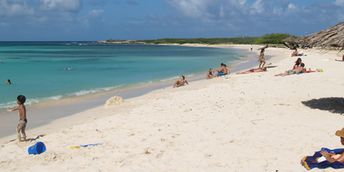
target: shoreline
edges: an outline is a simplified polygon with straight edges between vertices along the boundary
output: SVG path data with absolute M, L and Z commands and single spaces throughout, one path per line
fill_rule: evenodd
M 56 120 L 64 118 L 95 108 L 102 106 L 109 97 L 114 96 L 121 96 L 126 100 L 144 95 L 154 91 L 167 88 L 171 86 L 176 79 L 172 77 L 155 81 L 133 84 L 112 89 L 97 92 L 79 96 L 69 96 L 56 100 L 52 99 L 29 105 L 28 110 L 28 114 L 34 114 L 29 117 L 30 118 L 29 131 L 47 125 L 49 125 Z M 255 65 L 255 60 L 254 53 L 249 51 L 247 45 L 232 46 L 234 45 L 210 45 L 187 45 L 184 46 L 198 47 L 219 48 L 229 48 L 245 52 L 246 55 L 240 59 L 232 62 L 231 67 L 232 72 L 236 72 L 250 68 Z M 12 112 L 8 112 L 3 109 L 0 113 L 0 120 L 3 124 L 3 128 L 0 134 L 0 142 L 4 138 L 11 137 L 15 132 L 13 128 L 13 124 L 17 123 L 17 116 Z M 199 73 L 188 74 L 188 80 L 192 82 L 202 80 L 206 80 L 205 76 L 206 70 L 204 73 L 198 72 Z M 49 116 L 45 115 L 49 114 Z

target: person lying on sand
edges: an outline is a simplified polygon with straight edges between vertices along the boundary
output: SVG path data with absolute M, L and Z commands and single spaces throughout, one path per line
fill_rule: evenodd
M 344 55 L 343 53 L 342 60 L 337 60 L 336 58 L 336 61 L 344 62 Z
M 310 68 L 307 70 L 304 63 L 303 64 L 302 62 L 300 66 L 295 68 L 296 69 L 286 71 L 283 73 L 281 73 L 274 76 L 284 76 L 296 74 L 306 73 L 319 72 L 324 72 L 322 71 L 324 70 L 320 69 L 313 70 Z
M 180 79 L 176 81 L 173 87 L 174 87 L 174 88 L 183 86 L 190 83 L 187 82 L 189 81 L 187 81 L 185 76 L 183 74 Z
M 316 152 L 315 152 L 313 156 L 308 156 L 304 157 L 301 161 L 301 164 L 308 170 L 310 170 L 314 168 L 325 169 L 330 167 L 336 169 L 344 168 L 344 149 L 337 149 L 331 150 L 327 148 L 321 148 L 321 150 Z M 344 128 L 341 130 L 336 131 L 335 135 L 340 137 L 341 143 L 343 146 L 344 144 Z
M 207 78 L 210 79 L 214 78 L 216 76 L 213 74 L 213 70 L 214 69 L 210 68 L 207 75 Z
M 291 70 L 289 70 L 283 73 L 275 75 L 276 76 L 285 76 L 295 74 L 299 74 L 307 71 L 305 67 L 305 64 L 303 63 L 301 63 L 300 66 L 295 68 Z
M 216 76 L 218 77 L 228 75 L 230 73 L 230 69 L 228 68 L 226 64 L 222 63 L 221 62 L 220 69 L 217 70 L 217 75 Z
M 239 74 L 247 74 L 261 72 L 266 72 L 267 70 L 267 68 L 265 67 L 261 68 L 251 69 L 250 70 L 242 72 L 236 73 Z
M 295 50 L 292 52 L 291 57 L 298 56 L 304 56 L 304 54 L 302 53 L 298 53 L 298 51 L 296 47 Z

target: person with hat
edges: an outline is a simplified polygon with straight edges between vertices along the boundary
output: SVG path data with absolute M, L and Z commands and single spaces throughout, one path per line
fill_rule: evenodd
M 337 169 L 344 168 L 344 149 L 337 149 L 331 150 L 327 148 L 322 148 L 321 150 L 317 152 L 312 156 L 308 156 L 304 157 L 301 161 L 301 164 L 308 170 L 315 168 L 323 169 L 331 167 L 335 169 Z M 344 128 L 335 132 L 336 136 L 340 136 L 341 144 L 344 145 Z M 320 159 L 324 158 L 323 159 L 323 160 Z

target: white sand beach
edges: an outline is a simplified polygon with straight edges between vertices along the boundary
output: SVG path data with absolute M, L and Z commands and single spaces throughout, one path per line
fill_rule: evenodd
M 160 89 L 142 96 L 126 100 L 122 104 L 108 108 L 102 106 L 79 113 L 72 116 L 60 119 L 41 127 L 30 130 L 30 114 L 28 114 L 28 137 L 33 138 L 39 135 L 46 134 L 35 141 L 43 141 L 48 148 L 45 153 L 36 156 L 27 154 L 27 148 L 36 142 L 18 143 L 14 141 L 8 142 L 16 136 L 7 137 L 0 140 L 0 172 L 15 171 L 96 171 L 183 172 L 187 171 L 198 172 L 206 171 L 219 172 L 250 172 L 254 171 L 281 172 L 291 172 L 306 171 L 300 164 L 301 158 L 306 155 L 310 155 L 322 147 L 337 148 L 342 148 L 339 138 L 334 134 L 336 130 L 343 128 L 344 120 L 342 115 L 307 107 L 301 102 L 313 99 L 333 97 L 344 97 L 344 63 L 335 61 L 339 56 L 338 51 L 312 50 L 300 50 L 308 55 L 301 57 L 307 68 L 321 68 L 325 72 L 319 72 L 281 77 L 273 76 L 292 68 L 297 57 L 290 57 L 291 51 L 283 48 L 268 48 L 265 54 L 272 57 L 267 63 L 278 67 L 270 68 L 265 72 L 242 75 L 231 74 L 230 76 L 192 82 L 187 86 L 175 89 L 171 88 Z M 69 146 L 92 143 L 102 143 L 101 145 L 71 150 Z M 248 49 L 252 46 L 233 46 L 237 48 Z M 333 169 L 328 169 L 320 171 L 333 171 Z M 257 52 L 257 45 L 253 48 Z

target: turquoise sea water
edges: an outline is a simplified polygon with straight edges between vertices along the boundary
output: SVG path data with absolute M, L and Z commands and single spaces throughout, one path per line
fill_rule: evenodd
M 103 45 L 92 42 L 0 42 L 0 108 L 5 108 L 15 104 L 16 97 L 20 94 L 26 95 L 30 103 L 42 101 L 49 99 L 60 99 L 67 96 L 74 96 L 87 94 L 110 89 L 131 84 L 156 81 L 177 76 L 183 74 L 187 75 L 204 71 L 205 72 L 211 67 L 217 67 L 222 62 L 229 63 L 239 59 L 245 53 L 232 49 L 210 48 L 203 48 L 172 46 L 136 45 Z M 6 85 L 4 81 L 8 79 L 12 81 L 13 85 Z

